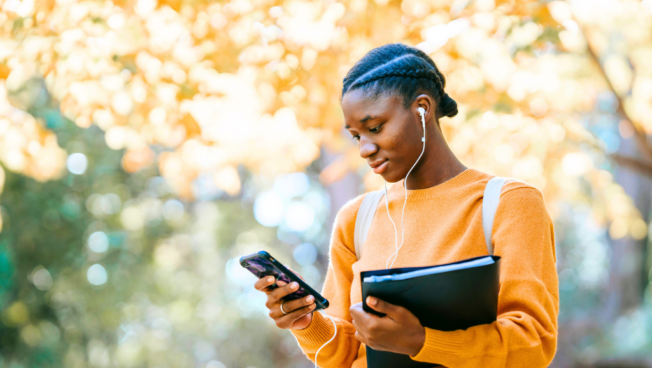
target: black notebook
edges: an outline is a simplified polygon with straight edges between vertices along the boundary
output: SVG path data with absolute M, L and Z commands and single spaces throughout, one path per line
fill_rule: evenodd
M 388 269 L 361 272 L 363 310 L 367 312 L 383 316 L 366 305 L 366 296 L 372 296 L 407 309 L 416 316 L 424 327 L 445 331 L 453 331 L 496 321 L 498 298 L 500 256 L 483 256 L 443 265 L 419 267 Z M 368 368 L 392 368 L 431 367 L 439 365 L 414 361 L 407 355 L 375 350 L 367 346 L 366 351 Z

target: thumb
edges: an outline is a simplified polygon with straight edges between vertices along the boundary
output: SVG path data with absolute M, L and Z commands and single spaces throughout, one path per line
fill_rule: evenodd
M 368 296 L 366 302 L 369 307 L 377 311 L 385 314 L 391 317 L 396 316 L 399 312 L 400 307 L 371 296 Z

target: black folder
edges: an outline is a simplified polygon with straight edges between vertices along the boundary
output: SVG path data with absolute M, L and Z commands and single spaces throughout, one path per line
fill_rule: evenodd
M 366 303 L 367 296 L 373 296 L 390 303 L 404 307 L 413 313 L 419 320 L 423 326 L 442 331 L 451 331 L 463 329 L 482 324 L 489 324 L 497 320 L 500 256 L 482 256 L 447 264 L 448 265 L 463 263 L 489 257 L 493 259 L 494 263 L 475 267 L 421 276 L 400 281 L 364 282 L 365 277 L 392 275 L 436 267 L 445 265 L 376 270 L 361 272 L 363 310 L 383 317 L 384 315 L 368 307 Z M 414 361 L 407 355 L 375 350 L 366 345 L 367 363 L 368 368 L 384 368 L 441 367 L 441 365 Z

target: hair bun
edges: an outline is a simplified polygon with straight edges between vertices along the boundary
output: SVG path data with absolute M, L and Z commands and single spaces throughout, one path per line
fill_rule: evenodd
M 458 109 L 457 104 L 448 94 L 444 93 L 440 103 L 439 110 L 441 116 L 453 117 L 458 114 Z

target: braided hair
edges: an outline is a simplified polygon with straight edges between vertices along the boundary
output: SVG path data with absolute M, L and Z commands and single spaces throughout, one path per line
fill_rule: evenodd
M 425 92 L 435 99 L 437 106 L 437 117 L 445 116 L 452 117 L 458 114 L 457 103 L 444 92 L 445 80 L 443 74 L 439 71 L 434 62 L 426 53 L 414 47 L 399 43 L 381 46 L 370 51 L 354 65 L 343 80 L 342 98 L 349 91 L 360 89 L 370 94 L 371 99 L 376 99 L 382 94 L 393 92 L 402 98 L 404 108 L 408 109 L 418 94 Z

